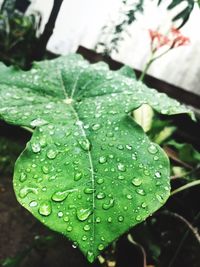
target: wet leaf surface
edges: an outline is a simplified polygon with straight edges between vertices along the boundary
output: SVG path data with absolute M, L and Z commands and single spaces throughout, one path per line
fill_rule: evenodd
M 131 111 L 146 103 L 162 114 L 168 114 L 191 113 L 176 101 L 145 86 L 141 83 L 127 77 L 118 72 L 109 71 L 105 64 L 99 64 L 91 65 L 80 57 L 76 55 L 69 56 L 35 64 L 31 71 L 23 72 L 13 68 L 0 67 L 0 115 L 6 122 L 35 129 L 32 137 L 21 156 L 17 160 L 14 177 L 14 188 L 18 201 L 40 221 L 50 228 L 61 233 L 74 242 L 74 246 L 79 247 L 91 262 L 114 240 L 133 226 L 141 222 L 164 204 L 169 196 L 170 191 L 169 178 L 169 162 L 167 156 L 159 146 L 151 142 L 140 127 L 130 116 Z

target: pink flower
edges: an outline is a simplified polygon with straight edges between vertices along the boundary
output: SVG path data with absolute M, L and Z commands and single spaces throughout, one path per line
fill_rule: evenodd
M 151 40 L 151 46 L 153 51 L 157 51 L 160 47 L 162 47 L 166 45 L 170 47 L 170 49 L 172 49 L 180 46 L 187 45 L 190 43 L 190 39 L 187 37 L 183 36 L 179 29 L 172 27 L 169 33 L 166 35 L 163 34 L 158 31 L 149 29 L 149 33 Z

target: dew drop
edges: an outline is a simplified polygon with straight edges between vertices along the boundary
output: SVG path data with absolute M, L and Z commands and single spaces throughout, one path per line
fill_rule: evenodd
M 148 148 L 149 153 L 154 154 L 156 154 L 158 151 L 157 147 L 153 144 L 151 144 Z
M 137 158 L 135 154 L 132 154 L 132 158 L 133 160 L 137 160 Z
M 41 150 L 40 144 L 38 143 L 33 143 L 32 145 L 31 143 L 32 151 L 35 153 L 39 153 Z
M 41 126 L 47 124 L 48 122 L 42 119 L 38 118 L 39 119 L 36 119 L 31 122 L 31 126 L 34 127 Z
M 141 221 L 142 219 L 140 215 L 137 215 L 136 217 L 136 221 Z
M 119 150 L 123 150 L 124 148 L 124 146 L 120 144 L 121 145 L 117 145 L 117 147 Z
M 86 241 L 87 240 L 87 236 L 85 234 L 82 238 L 83 241 Z
M 144 174 L 147 176 L 151 175 L 149 174 L 151 173 L 147 170 L 144 170 Z
M 61 211 L 58 212 L 58 216 L 59 218 L 63 217 L 63 212 Z
M 161 178 L 161 173 L 160 172 L 156 172 L 155 175 L 156 178 Z
M 86 140 L 80 140 L 79 143 L 80 147 L 85 151 L 90 151 L 91 149 L 91 144 L 88 139 L 84 139 Z
M 89 231 L 90 230 L 90 226 L 88 225 L 86 225 L 82 228 L 86 231 Z
M 47 139 L 41 138 L 39 142 L 41 146 L 41 147 L 45 147 L 47 145 L 46 140 Z
M 104 179 L 103 178 L 99 178 L 97 181 L 98 184 L 100 184 L 104 183 Z
M 143 207 L 141 208 L 146 208 L 147 206 L 147 205 L 144 201 L 141 206 Z
M 47 152 L 47 157 L 50 159 L 55 159 L 57 155 L 58 154 L 56 150 L 52 149 L 49 149 Z
M 124 164 L 120 163 L 119 162 L 118 166 L 117 166 L 119 171 L 124 172 L 126 171 L 126 168 Z
M 24 186 L 26 187 L 21 188 L 19 194 L 19 195 L 21 198 L 25 198 L 29 193 L 37 194 L 37 189 L 29 187 Z
M 156 161 L 160 158 L 158 156 L 154 156 L 153 160 L 154 159 Z
M 106 136 L 109 137 L 113 137 L 114 135 L 114 133 L 112 132 L 107 132 Z
M 99 217 L 97 217 L 96 220 L 97 223 L 100 223 L 101 222 L 101 218 Z
M 124 180 L 124 176 L 120 175 L 118 177 L 119 180 Z
M 75 181 L 79 181 L 82 177 L 82 173 L 81 172 L 77 172 L 76 174 L 75 172 L 74 179 Z
M 103 192 L 101 192 L 97 194 L 97 199 L 104 199 L 106 196 L 107 195 Z
M 88 217 L 92 214 L 92 210 L 90 208 L 88 209 L 81 209 L 77 211 L 77 217 L 80 221 L 84 221 L 88 219 Z
M 75 241 L 72 245 L 73 248 L 77 248 L 78 247 L 78 243 L 76 242 Z
M 136 189 L 136 191 L 139 195 L 143 195 L 144 197 L 145 193 L 143 189 L 138 189 L 140 188 Z
M 156 194 L 156 197 L 159 202 L 163 204 L 165 201 L 162 195 Z
M 55 192 L 52 196 L 52 200 L 56 202 L 62 202 L 63 201 L 69 196 L 70 192 L 69 190 L 64 190 L 66 191 L 59 191 Z
M 48 174 L 49 172 L 49 168 L 47 166 L 43 166 L 42 169 L 42 170 L 44 174 Z
M 22 172 L 19 179 L 21 183 L 22 182 L 23 182 L 27 180 L 27 175 L 23 172 Z
M 126 195 L 127 199 L 131 200 L 133 198 L 131 194 L 128 194 Z
M 132 184 L 135 186 L 140 186 L 142 183 L 141 179 L 137 178 L 135 178 L 132 180 Z
M 39 204 L 35 201 L 31 201 L 29 205 L 31 207 L 35 207 Z
M 120 215 L 119 217 L 118 215 L 118 220 L 119 222 L 123 222 L 124 221 L 124 217 Z
M 102 163 L 106 163 L 107 160 L 105 156 L 101 156 L 99 159 L 99 163 L 104 164 Z
M 84 191 L 85 194 L 93 194 L 95 191 L 95 189 L 91 188 L 87 187 L 89 188 L 85 188 Z
M 99 244 L 98 247 L 99 252 L 100 251 L 104 250 L 104 245 L 103 244 Z
M 92 124 L 92 129 L 95 131 L 99 129 L 100 129 L 101 125 L 100 127 L 100 124 L 94 124 L 93 126 Z
M 114 206 L 114 199 L 110 199 L 109 202 L 103 204 L 102 207 L 103 209 L 107 210 Z
M 112 217 L 108 217 L 107 221 L 110 223 L 112 222 Z
M 71 232 L 73 229 L 73 227 L 71 226 L 69 226 L 66 228 L 67 232 Z
M 130 145 L 126 145 L 126 147 L 128 150 L 132 150 L 132 146 Z
M 65 215 L 67 216 L 64 216 L 63 220 L 66 222 L 69 222 L 69 216 Z
M 50 215 L 52 211 L 51 204 L 49 201 L 45 201 L 41 203 L 39 207 L 39 213 L 44 216 L 48 216 Z

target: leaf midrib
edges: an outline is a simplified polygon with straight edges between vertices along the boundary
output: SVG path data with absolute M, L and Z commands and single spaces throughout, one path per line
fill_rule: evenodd
M 92 252 L 94 248 L 95 238 L 95 184 L 94 173 L 94 169 L 92 160 L 92 156 L 90 151 L 91 150 L 87 151 L 89 161 L 91 176 L 91 180 L 93 192 L 92 195 L 92 207 L 93 211 L 92 216 L 92 242 L 89 244 L 91 244 Z M 65 105 L 70 107 L 74 115 L 77 122 L 80 121 L 79 116 L 77 112 L 72 104 L 73 102 L 73 98 L 69 97 L 66 91 L 66 89 L 62 75 L 62 73 L 60 73 L 60 77 L 61 87 L 63 90 L 63 94 L 64 92 L 65 99 L 72 99 L 72 103 Z M 77 78 L 73 87 L 73 92 L 72 90 L 71 96 L 73 96 L 75 92 L 77 83 L 80 76 L 80 74 Z M 78 124 L 83 135 L 87 140 L 87 136 L 83 127 L 82 128 L 82 124 Z

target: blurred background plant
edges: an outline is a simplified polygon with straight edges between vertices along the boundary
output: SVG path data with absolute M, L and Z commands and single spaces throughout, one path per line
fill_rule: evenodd
M 129 29 L 132 24 L 136 21 L 139 14 L 144 12 L 144 8 L 145 0 L 138 0 L 134 1 L 128 0 L 123 0 L 120 12 L 118 21 L 116 22 L 111 21 L 110 24 L 106 25 L 102 28 L 102 32 L 100 36 L 100 39 L 96 45 L 95 49 L 100 52 L 106 55 L 110 55 L 114 52 L 118 52 L 119 50 L 120 42 L 124 40 L 124 34 L 129 34 Z M 175 9 L 179 10 L 175 14 L 172 19 L 172 23 L 176 23 L 176 29 L 180 29 L 188 20 L 194 7 L 196 1 L 192 0 L 188 0 L 184 1 L 180 0 L 168 0 L 167 10 L 171 10 Z M 159 0 L 152 0 L 156 2 L 159 7 L 162 3 L 167 1 Z M 185 5 L 180 9 L 176 9 L 183 4 L 183 1 Z
M 24 14 L 29 3 L 29 1 L 25 1 L 23 6 L 21 1 L 6 0 L 2 5 L 0 12 L 0 60 L 4 62 L 4 63 L 8 65 L 12 64 L 24 68 L 28 68 L 30 65 L 30 59 L 33 48 L 36 41 L 36 36 L 37 28 L 39 25 L 39 18 L 33 15 L 27 16 Z
M 56 0 L 54 1 L 52 9 L 48 22 L 47 22 L 43 32 L 38 36 L 38 30 L 40 27 L 41 18 L 41 14 L 37 13 L 29 15 L 26 15 L 26 11 L 32 1 L 26 0 L 4 0 L 0 12 L 0 61 L 1 61 L 8 65 L 12 64 L 24 69 L 29 69 L 33 61 L 37 60 L 41 60 L 45 58 L 49 58 L 54 57 L 52 53 L 46 51 L 46 47 L 49 39 L 52 35 L 56 20 L 63 0 Z

